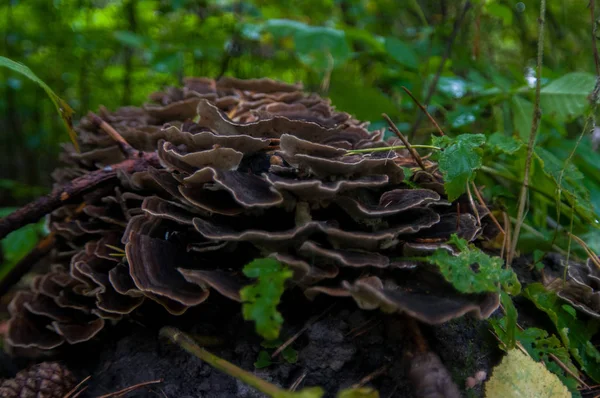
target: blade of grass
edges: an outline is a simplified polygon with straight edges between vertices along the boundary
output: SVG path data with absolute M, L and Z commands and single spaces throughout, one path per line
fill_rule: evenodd
M 44 82 L 36 75 L 35 75 L 31 69 L 24 65 L 2 56 L 0 56 L 0 65 L 10 69 L 25 76 L 36 83 L 43 88 L 54 104 L 59 114 L 67 128 L 69 136 L 77 152 L 79 152 L 79 146 L 77 142 L 77 135 L 73 128 L 72 117 L 74 112 L 72 108 L 61 98 Z

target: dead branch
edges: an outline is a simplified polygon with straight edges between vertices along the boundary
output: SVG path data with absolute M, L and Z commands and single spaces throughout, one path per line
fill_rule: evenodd
M 73 203 L 84 194 L 112 181 L 117 178 L 117 173 L 119 170 L 128 174 L 145 170 L 150 166 L 155 167 L 160 167 L 157 154 L 152 152 L 137 153 L 134 158 L 88 173 L 65 184 L 52 192 L 33 201 L 0 220 L 0 239 L 2 239 L 11 232 L 16 230 L 26 225 L 36 222 L 45 215 L 64 205 Z

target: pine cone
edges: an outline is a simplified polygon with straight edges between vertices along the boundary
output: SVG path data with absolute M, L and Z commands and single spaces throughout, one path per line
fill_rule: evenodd
M 11 379 L 5 380 L 0 384 L 0 398 L 61 398 L 69 392 L 76 384 L 76 379 L 67 368 L 56 362 L 43 362 L 32 366 L 18 373 L 15 378 Z

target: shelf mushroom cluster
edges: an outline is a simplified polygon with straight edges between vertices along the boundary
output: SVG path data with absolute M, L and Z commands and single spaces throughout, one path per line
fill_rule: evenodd
M 467 200 L 450 203 L 444 198 L 443 183 L 433 162 L 425 160 L 426 170 L 421 170 L 406 151 L 374 151 L 358 153 L 348 151 L 390 146 L 383 138 L 383 131 L 368 132 L 368 125 L 334 109 L 328 100 L 302 91 L 302 87 L 264 79 L 253 80 L 189 78 L 183 88 L 172 88 L 150 95 L 151 103 L 141 107 L 124 107 L 111 112 L 101 108 L 98 116 L 113 127 L 135 150 L 156 153 L 162 167 L 126 174 L 83 197 L 81 203 L 62 207 L 48 216 L 49 228 L 57 236 L 54 250 L 46 257 L 49 271 L 34 278 L 30 290 L 18 292 L 11 304 L 7 344 L 15 349 L 46 350 L 90 340 L 110 321 L 119 320 L 151 299 L 176 316 L 206 301 L 212 293 L 240 302 L 239 289 L 248 282 L 240 271 L 247 262 L 259 257 L 272 256 L 294 271 L 290 288 L 301 289 L 309 300 L 319 294 L 353 298 L 361 308 L 405 313 L 432 325 L 469 313 L 484 319 L 499 306 L 497 294 L 460 294 L 429 266 L 410 260 L 440 248 L 453 249 L 444 243 L 453 232 L 470 241 L 492 233 L 483 207 L 477 208 L 478 220 Z M 61 158 L 67 165 L 53 172 L 58 185 L 101 168 L 110 167 L 126 159 L 117 144 L 87 116 L 79 123 L 81 154 L 67 144 Z M 407 167 L 415 172 L 407 179 Z

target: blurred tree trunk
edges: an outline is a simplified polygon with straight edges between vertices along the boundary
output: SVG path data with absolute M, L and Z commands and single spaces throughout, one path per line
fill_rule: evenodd
M 27 163 L 20 152 L 19 144 L 22 139 L 22 133 L 21 124 L 19 120 L 19 112 L 18 99 L 16 90 L 9 82 L 8 77 L 14 75 L 5 69 L 5 79 L 6 84 L 5 95 L 6 102 L 5 107 L 5 123 L 2 146 L 4 153 L 4 163 L 2 169 L 2 178 L 15 179 L 25 183 L 25 177 L 27 173 L 25 169 Z M 15 59 L 15 54 L 14 44 L 15 38 L 10 36 L 14 33 L 12 7 L 13 3 L 9 0 L 6 17 L 4 40 L 4 53 L 8 58 Z
M 124 70 L 123 90 L 124 88 L 122 103 L 124 105 L 131 105 L 132 81 L 134 48 L 127 46 L 125 48 Z M 136 33 L 137 29 L 136 10 L 137 0 L 127 0 L 124 5 L 125 13 L 128 24 L 128 30 L 133 33 Z
M 79 9 L 85 9 L 85 28 L 83 35 L 84 44 L 79 61 L 80 65 L 79 76 L 79 87 L 80 113 L 83 117 L 89 110 L 90 102 L 89 72 L 89 66 L 92 62 L 93 52 L 88 51 L 87 45 L 88 37 L 87 38 L 89 28 L 91 23 L 91 11 L 89 5 L 89 0 L 80 0 L 79 5 Z

